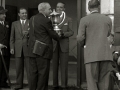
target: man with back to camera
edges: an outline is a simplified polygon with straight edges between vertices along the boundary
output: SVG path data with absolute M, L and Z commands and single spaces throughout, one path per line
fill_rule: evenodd
M 43 2 L 38 5 L 38 9 L 39 13 L 33 16 L 30 20 L 30 30 L 29 34 L 30 34 L 28 43 L 29 51 L 29 55 L 30 59 L 29 64 L 30 70 L 29 85 L 29 89 L 32 90 L 48 90 L 48 85 L 49 73 L 50 65 L 50 61 L 52 57 L 53 47 L 52 38 L 56 40 L 60 40 L 59 39 L 61 35 L 59 33 L 57 34 L 53 29 L 52 23 L 50 19 L 49 20 L 48 16 L 49 18 L 51 11 L 52 13 L 50 4 L 46 2 Z M 40 54 L 42 52 L 44 52 L 44 54 L 40 55 L 33 52 L 36 39 L 37 40 L 41 42 L 45 44 L 43 45 L 47 45 L 47 50 L 40 50 Z
M 71 18 L 68 17 L 65 12 L 65 3 L 61 2 L 58 2 L 56 8 L 56 12 L 60 13 L 60 21 L 58 25 L 58 26 L 61 30 L 63 35 L 63 37 L 58 41 L 53 40 L 53 61 L 52 59 L 53 67 L 53 89 L 55 89 L 55 90 L 59 88 L 58 79 L 58 73 L 59 61 L 60 61 L 61 77 L 61 86 L 64 90 L 65 89 L 67 88 L 68 72 L 68 65 L 69 49 L 69 37 L 70 37 L 75 33 L 72 30 L 72 22 Z
M 88 90 L 113 90 L 114 86 L 113 82 L 112 84 L 111 71 L 114 71 L 113 65 L 112 67 L 113 61 L 112 50 L 110 49 L 110 45 L 108 37 L 110 36 L 112 25 L 111 19 L 107 16 L 103 15 L 99 13 L 100 6 L 100 2 L 97 0 L 90 0 L 88 4 L 88 8 L 91 13 L 90 15 L 83 17 L 80 21 L 78 32 L 77 40 L 79 44 L 79 45 L 84 46 L 85 44 L 84 53 L 84 61 L 86 69 L 86 74 L 87 84 Z M 119 77 L 118 78 L 119 80 Z
M 10 32 L 9 25 L 5 20 L 6 16 L 5 12 L 6 14 L 7 10 L 8 9 L 4 9 L 1 5 L 0 8 L 0 50 L 2 51 L 3 57 L 5 61 L 5 66 L 6 64 L 7 71 L 9 71 L 10 59 L 10 52 L 9 43 L 10 39 L 9 41 L 10 36 Z M 0 88 L 9 88 L 10 87 L 7 82 L 7 75 L 5 71 L 5 68 L 4 68 L 1 56 L 1 53 L 0 56 Z
M 15 55 L 16 67 L 16 87 L 14 88 L 18 89 L 22 89 L 23 88 L 23 84 L 24 70 L 24 63 L 25 61 L 25 65 L 27 74 L 27 78 L 28 78 L 29 72 L 29 65 L 28 67 L 29 63 L 28 50 L 27 42 L 28 43 L 29 27 L 29 20 L 27 18 L 27 10 L 24 8 L 20 8 L 19 11 L 18 15 L 20 18 L 21 19 L 12 23 L 11 31 L 10 42 L 10 50 L 11 54 L 14 54 Z

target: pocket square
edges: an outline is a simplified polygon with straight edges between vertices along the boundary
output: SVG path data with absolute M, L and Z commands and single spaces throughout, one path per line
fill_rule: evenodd
M 68 23 L 63 24 L 66 25 L 68 25 Z

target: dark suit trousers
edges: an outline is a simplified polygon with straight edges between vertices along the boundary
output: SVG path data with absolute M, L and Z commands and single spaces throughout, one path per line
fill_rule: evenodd
M 2 61 L 1 54 L 0 56 L 0 85 L 4 85 L 6 83 L 7 79 L 7 74 L 6 74 L 4 66 Z M 5 56 L 3 57 L 7 68 L 8 73 L 9 71 L 10 59 L 10 57 L 9 56 Z
M 59 60 L 60 62 L 61 76 L 61 87 L 67 87 L 68 75 L 68 52 L 62 52 L 59 45 L 57 45 L 55 50 L 53 54 L 53 62 L 52 60 L 53 66 L 53 87 L 57 87 L 59 85 L 58 82 L 59 82 L 58 79 L 58 73 L 59 69 L 58 71 L 59 67 Z
M 29 57 L 23 55 L 23 51 L 22 54 L 22 56 L 20 57 L 16 57 L 16 83 L 18 88 L 21 87 L 19 88 L 23 87 L 23 83 L 24 71 L 24 64 L 25 62 L 25 66 L 27 74 L 27 78 L 28 78 L 29 72 Z M 29 84 L 29 81 L 28 82 Z
M 49 74 L 50 64 L 50 60 L 44 58 L 40 56 L 38 57 L 34 57 L 36 58 L 30 57 L 30 61 L 29 64 L 30 68 L 29 83 L 29 90 L 48 90 L 48 84 Z
M 113 62 L 109 61 L 102 61 L 100 62 L 96 62 L 85 64 L 86 68 L 86 74 L 87 82 L 88 90 L 113 90 L 114 86 L 113 81 L 113 79 L 111 75 L 111 71 L 115 70 L 114 69 L 112 65 Z

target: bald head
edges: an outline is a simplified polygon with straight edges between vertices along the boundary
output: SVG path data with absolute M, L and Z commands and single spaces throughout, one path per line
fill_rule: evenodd
M 49 16 L 52 11 L 51 8 L 50 4 L 46 2 L 43 2 L 38 5 L 38 10 L 39 12 L 45 14 L 43 15 Z

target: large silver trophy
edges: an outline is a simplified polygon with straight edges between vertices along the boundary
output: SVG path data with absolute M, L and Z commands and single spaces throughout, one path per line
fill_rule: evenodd
M 60 22 L 60 14 L 55 11 L 55 8 L 51 14 L 50 14 L 52 22 L 54 29 L 57 33 L 62 33 L 60 27 L 59 29 L 58 25 Z

